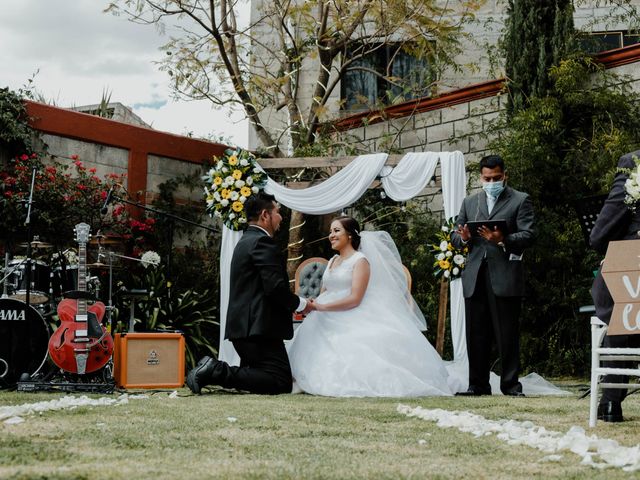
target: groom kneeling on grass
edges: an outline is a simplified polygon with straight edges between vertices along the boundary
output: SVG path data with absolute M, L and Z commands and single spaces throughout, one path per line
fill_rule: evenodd
M 203 357 L 187 376 L 186 384 L 195 394 L 200 394 L 202 387 L 211 384 L 262 394 L 290 393 L 292 389 L 292 376 L 288 356 L 282 341 L 293 337 L 292 315 L 294 311 L 306 314 L 311 310 L 311 302 L 295 295 L 290 290 L 284 261 L 273 238 L 282 220 L 278 205 L 273 196 L 261 192 L 248 198 L 244 205 L 249 226 L 234 249 L 231 265 L 230 280 L 230 297 L 226 321 L 225 338 L 232 342 L 241 359 L 240 367 L 236 367 L 209 357 Z

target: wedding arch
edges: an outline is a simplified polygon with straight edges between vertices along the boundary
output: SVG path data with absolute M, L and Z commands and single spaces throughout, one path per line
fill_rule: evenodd
M 457 215 L 465 196 L 466 178 L 464 158 L 461 152 L 414 152 L 405 154 L 394 168 L 385 164 L 389 154 L 379 153 L 358 156 L 345 167 L 323 182 L 303 189 L 289 189 L 268 178 L 265 191 L 273 196 L 283 205 L 306 214 L 321 215 L 339 211 L 351 205 L 361 197 L 375 179 L 379 179 L 387 196 L 396 201 L 401 202 L 409 200 L 422 192 L 434 174 L 439 161 L 441 166 L 442 192 L 445 217 L 450 218 Z M 242 235 L 242 231 L 235 231 L 223 226 L 220 260 L 220 334 L 219 359 L 233 365 L 239 365 L 239 357 L 230 341 L 224 339 L 227 311 L 230 292 L 230 268 L 233 251 Z M 450 318 L 454 357 L 453 364 L 462 371 L 467 371 L 467 357 L 465 331 L 464 303 L 461 280 L 457 278 L 450 283 Z

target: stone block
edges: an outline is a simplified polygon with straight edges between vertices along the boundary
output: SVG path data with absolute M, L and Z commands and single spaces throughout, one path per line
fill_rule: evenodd
M 426 137 L 429 143 L 437 142 L 450 139 L 454 137 L 454 131 L 452 122 L 446 123 L 435 125 L 426 129 L 427 134 Z
M 442 109 L 442 122 L 444 123 L 453 121 L 468 117 L 469 115 L 469 104 L 467 103 L 450 106 Z

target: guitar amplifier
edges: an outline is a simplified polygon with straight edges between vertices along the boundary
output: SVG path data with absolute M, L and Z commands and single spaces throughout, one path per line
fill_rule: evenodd
M 124 333 L 115 335 L 114 362 L 114 376 L 117 386 L 121 388 L 179 388 L 183 386 L 185 373 L 185 344 L 183 335 L 179 333 Z

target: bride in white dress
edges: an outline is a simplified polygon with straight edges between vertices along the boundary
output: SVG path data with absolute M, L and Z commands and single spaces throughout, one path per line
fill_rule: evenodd
M 297 330 L 288 350 L 294 381 L 299 389 L 310 394 L 346 397 L 389 397 L 448 396 L 457 390 L 457 385 L 452 385 L 442 360 L 420 330 L 426 330 L 426 322 L 409 291 L 397 248 L 387 232 L 361 232 L 357 222 L 349 217 L 341 217 L 332 221 L 329 238 L 332 248 L 338 252 L 330 261 L 324 273 L 321 293 L 313 303 L 313 309 Z

